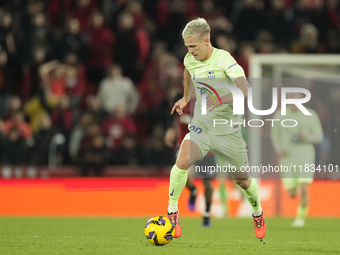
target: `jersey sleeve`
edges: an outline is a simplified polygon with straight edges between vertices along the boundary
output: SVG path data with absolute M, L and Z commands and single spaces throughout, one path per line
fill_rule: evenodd
M 279 154 L 284 151 L 282 147 L 281 134 L 281 125 L 278 125 L 276 122 L 271 129 L 270 135 L 272 143 L 272 144 L 276 153 Z M 279 110 L 274 114 L 273 119 L 278 119 L 280 120 L 281 111 Z
M 312 115 L 310 121 L 309 129 L 304 133 L 303 134 L 308 142 L 316 144 L 321 142 L 323 139 L 323 131 L 321 123 L 317 113 L 313 110 L 309 109 L 311 111 Z
M 190 54 L 188 52 L 184 58 L 183 63 L 186 69 L 190 69 L 191 64 L 192 66 L 192 62 L 193 56 Z
M 236 78 L 241 77 L 245 77 L 245 74 L 243 69 L 230 54 L 231 53 L 225 52 L 224 53 L 221 59 L 220 60 L 220 64 L 222 68 L 228 77 L 234 82 Z

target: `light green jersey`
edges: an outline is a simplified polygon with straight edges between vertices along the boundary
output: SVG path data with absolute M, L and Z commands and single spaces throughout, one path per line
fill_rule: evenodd
M 305 108 L 313 115 L 304 115 L 300 110 L 293 112 L 291 107 L 287 105 L 286 115 L 281 115 L 281 110 L 278 110 L 274 115 L 273 119 L 279 119 L 281 123 L 281 121 L 285 119 L 292 119 L 296 120 L 298 124 L 294 127 L 284 127 L 277 121 L 274 122 L 274 127 L 271 128 L 271 138 L 273 146 L 276 152 L 279 153 L 285 152 L 287 157 L 309 157 L 315 154 L 315 150 L 313 144 L 316 144 L 322 141 L 323 137 L 323 132 L 321 124 L 318 116 L 316 112 L 309 108 Z M 304 140 L 299 140 L 299 134 L 306 138 Z M 289 125 L 287 121 L 285 125 Z M 292 122 L 289 122 L 290 126 Z
M 234 80 L 239 77 L 245 76 L 243 69 L 227 51 L 214 48 L 211 56 L 205 61 L 196 61 L 192 54 L 187 54 L 184 59 L 184 64 L 191 76 L 191 80 L 195 88 L 196 100 L 194 111 L 194 117 L 192 121 L 193 124 L 198 123 L 207 131 L 212 134 L 220 135 L 229 134 L 238 131 L 240 128 L 242 121 L 241 115 L 233 115 L 233 103 L 229 104 L 224 104 L 221 106 L 217 107 L 210 113 L 208 109 L 206 115 L 202 115 L 201 106 L 201 99 L 203 93 L 207 94 L 207 99 L 212 95 L 217 100 L 217 96 L 209 87 L 210 85 L 213 89 L 218 84 L 227 84 L 236 86 Z M 220 97 L 232 93 L 227 89 L 223 88 L 221 89 L 215 89 Z M 228 120 L 228 124 L 218 124 L 214 126 L 214 119 Z M 233 126 L 230 125 L 232 119 Z

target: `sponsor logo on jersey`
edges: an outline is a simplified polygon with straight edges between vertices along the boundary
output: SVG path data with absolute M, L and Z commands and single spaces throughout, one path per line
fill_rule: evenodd
M 232 67 L 237 65 L 237 63 L 235 63 L 231 65 L 227 68 L 230 69 Z
M 204 86 L 205 87 L 197 87 L 199 90 L 200 88 L 201 96 L 204 94 L 205 94 L 209 95 L 212 99 L 214 102 L 216 106 L 217 104 L 217 103 L 212 93 L 213 92 L 217 97 L 221 105 L 222 105 L 222 103 L 221 99 L 219 95 L 215 89 L 209 85 L 205 83 L 200 82 L 196 82 L 198 83 Z
M 208 78 L 210 79 L 214 79 L 215 78 L 215 74 L 214 71 L 208 71 Z

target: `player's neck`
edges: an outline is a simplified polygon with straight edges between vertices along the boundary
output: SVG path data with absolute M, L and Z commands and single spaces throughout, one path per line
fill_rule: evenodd
M 206 57 L 201 60 L 201 61 L 205 61 L 209 59 L 212 54 L 214 49 L 212 45 L 210 44 L 209 48 L 208 49 Z

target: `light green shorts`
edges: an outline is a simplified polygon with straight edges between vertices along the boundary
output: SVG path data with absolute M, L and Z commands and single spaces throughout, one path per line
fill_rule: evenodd
M 313 182 L 314 176 L 314 172 L 310 171 L 304 171 L 305 165 L 306 164 L 310 166 L 315 163 L 314 159 L 315 160 L 314 154 L 308 153 L 301 155 L 296 155 L 292 157 L 281 158 L 279 162 L 279 164 L 284 166 L 288 166 L 288 169 L 291 165 L 295 167 L 296 171 L 291 170 L 291 172 L 283 173 L 281 173 L 282 181 L 283 184 L 286 190 L 292 189 L 293 188 L 297 188 L 300 184 L 301 183 L 307 183 L 309 184 Z M 290 168 L 294 170 L 294 167 Z M 302 166 L 302 169 L 299 167 Z
M 197 132 L 192 131 L 186 134 L 185 138 L 182 140 L 190 140 L 196 143 L 200 149 L 202 153 L 202 158 L 212 149 L 217 156 L 218 160 L 218 164 L 221 166 L 234 166 L 238 170 L 240 170 L 241 166 L 248 166 L 249 164 L 247 154 L 246 144 L 243 139 L 241 132 L 237 131 L 231 134 L 223 135 L 218 135 L 210 134 L 199 128 Z

